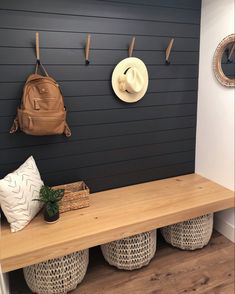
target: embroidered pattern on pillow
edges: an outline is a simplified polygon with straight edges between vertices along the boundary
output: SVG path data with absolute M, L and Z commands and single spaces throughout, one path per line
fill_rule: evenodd
M 20 230 L 24 228 L 34 217 L 38 213 L 42 206 L 39 201 L 33 201 L 33 199 L 39 198 L 39 193 L 43 183 L 39 172 L 33 157 L 31 156 L 16 170 L 0 180 L 0 201 L 1 207 L 9 223 L 11 228 L 11 232 L 15 232 Z

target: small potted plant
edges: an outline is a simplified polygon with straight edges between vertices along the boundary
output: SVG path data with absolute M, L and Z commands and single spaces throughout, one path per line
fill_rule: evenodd
M 42 186 L 40 190 L 39 199 L 34 199 L 43 203 L 44 205 L 44 220 L 48 223 L 52 223 L 56 222 L 59 218 L 59 206 L 58 202 L 61 200 L 64 195 L 64 189 L 53 190 L 53 189 L 47 186 Z

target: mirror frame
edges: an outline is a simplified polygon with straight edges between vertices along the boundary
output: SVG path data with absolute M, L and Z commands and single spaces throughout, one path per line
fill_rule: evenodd
M 235 87 L 235 79 L 231 79 L 226 76 L 223 71 L 221 63 L 225 47 L 231 43 L 235 42 L 235 34 L 231 34 L 226 37 L 220 42 L 215 51 L 213 61 L 213 67 L 215 75 L 218 81 L 223 85 L 229 87 Z

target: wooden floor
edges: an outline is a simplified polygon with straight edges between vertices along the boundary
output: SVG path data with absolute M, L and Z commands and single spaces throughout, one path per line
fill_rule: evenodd
M 160 238 L 156 255 L 150 264 L 146 267 L 136 271 L 128 272 L 118 270 L 106 264 L 102 257 L 100 250 L 97 248 L 91 249 L 89 269 L 86 276 L 82 284 L 74 291 L 70 294 L 162 294 L 183 294 L 196 293 L 219 294 L 234 294 L 234 244 L 221 235 L 215 232 L 208 246 L 202 249 L 191 252 L 182 251 L 171 247 L 165 244 Z M 28 289 L 23 279 L 21 271 L 16 271 L 11 274 L 11 294 L 27 294 L 31 293 Z

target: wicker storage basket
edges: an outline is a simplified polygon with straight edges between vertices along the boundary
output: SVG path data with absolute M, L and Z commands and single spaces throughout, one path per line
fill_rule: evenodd
M 165 241 L 175 247 L 185 250 L 193 250 L 201 248 L 208 244 L 212 234 L 213 226 L 213 214 L 208 214 L 172 225 L 160 229 Z
M 154 256 L 156 251 L 156 244 L 157 240 L 156 234 L 156 230 L 151 231 L 143 233 L 130 237 L 108 243 L 100 246 L 105 259 L 109 264 L 114 266 L 120 269 L 128 270 L 132 270 L 140 268 L 148 264 Z
M 67 255 L 60 258 L 53 259 L 30 266 L 24 268 L 23 270 L 25 279 L 29 288 L 30 288 L 32 292 L 40 294 L 63 294 L 68 292 L 76 288 L 78 284 L 82 281 L 86 273 L 87 268 L 89 260 L 89 249 L 84 250 Z
M 53 187 L 53 188 L 58 189 L 65 189 L 65 191 L 64 195 L 62 199 L 59 203 L 59 209 L 60 213 L 61 213 L 82 208 L 87 207 L 90 205 L 89 199 L 89 195 L 90 193 L 89 189 L 83 181 L 79 181 L 81 182 L 77 182 Z

